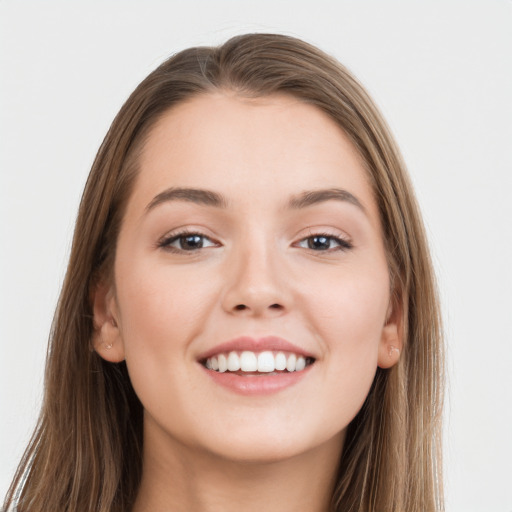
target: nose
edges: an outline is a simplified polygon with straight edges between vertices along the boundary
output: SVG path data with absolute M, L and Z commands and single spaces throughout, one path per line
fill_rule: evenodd
M 233 255 L 233 260 L 228 266 L 225 290 L 222 300 L 222 308 L 230 314 L 250 316 L 281 316 L 289 307 L 290 301 L 286 285 L 283 278 L 284 266 L 276 252 L 263 247 L 252 250 L 246 250 L 241 254 Z

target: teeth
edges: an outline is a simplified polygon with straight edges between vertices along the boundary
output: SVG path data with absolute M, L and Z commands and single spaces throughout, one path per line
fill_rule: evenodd
M 276 354 L 275 361 L 275 369 L 281 371 L 286 369 L 287 359 L 284 353 L 280 352 Z
M 227 367 L 228 371 L 234 372 L 240 370 L 240 359 L 237 353 L 235 352 L 230 352 L 228 356 L 227 363 Z
M 271 373 L 275 371 L 282 371 L 287 370 L 288 372 L 301 371 L 312 361 L 307 361 L 305 357 L 291 353 L 287 354 L 280 352 L 265 351 L 258 353 L 250 351 L 243 351 L 240 355 L 237 351 L 233 351 L 226 354 L 220 354 L 216 356 L 208 358 L 205 362 L 206 368 L 223 373 L 227 371 L 234 372 L 238 371 L 256 373 L 254 372 L 267 373 Z
M 227 371 L 227 362 L 226 357 L 222 354 L 221 353 L 218 357 L 218 367 L 219 365 L 218 371 L 222 373 Z
M 258 356 L 258 371 L 268 373 L 275 371 L 275 362 L 273 353 L 269 351 L 263 351 Z
M 289 372 L 292 372 L 296 370 L 296 358 L 295 354 L 291 354 L 288 358 L 286 367 Z
M 256 354 L 253 352 L 247 351 L 243 351 L 240 357 L 240 362 L 241 370 L 247 372 L 253 372 L 258 370 L 258 360 Z
M 297 358 L 296 364 L 295 371 L 301 371 L 305 368 L 306 364 L 305 358 L 301 356 Z

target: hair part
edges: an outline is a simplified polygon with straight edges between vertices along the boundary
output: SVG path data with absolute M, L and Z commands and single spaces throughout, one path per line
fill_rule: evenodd
M 90 349 L 94 330 L 90 293 L 99 282 L 112 276 L 116 244 L 126 205 L 137 177 L 140 153 L 153 126 L 167 110 L 198 95 L 220 90 L 255 98 L 278 94 L 290 95 L 319 108 L 338 124 L 358 150 L 367 172 L 379 210 L 393 289 L 392 302 L 401 311 L 404 346 L 399 363 L 389 370 L 378 369 L 369 394 L 360 412 L 349 425 L 332 500 L 332 511 L 373 512 L 393 511 L 428 512 L 443 510 L 440 442 L 443 376 L 442 332 L 436 285 L 423 224 L 406 169 L 386 123 L 362 86 L 340 63 L 309 44 L 284 35 L 251 34 L 234 37 L 221 46 L 191 48 L 172 56 L 142 81 L 117 114 L 96 156 L 81 200 L 68 268 L 50 334 L 46 366 L 44 400 L 38 425 L 4 502 L 6 510 L 15 503 L 19 512 L 81 511 L 119 512 L 131 509 L 139 486 L 142 468 L 142 406 L 131 385 L 125 363 L 109 364 Z

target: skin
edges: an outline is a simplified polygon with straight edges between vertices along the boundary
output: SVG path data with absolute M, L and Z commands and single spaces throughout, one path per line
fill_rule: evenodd
M 168 111 L 153 128 L 140 158 L 140 173 L 128 202 L 118 241 L 113 283 L 99 285 L 95 295 L 96 351 L 108 361 L 126 360 L 132 383 L 144 407 L 144 471 L 135 511 L 165 510 L 209 511 L 272 510 L 327 511 L 346 428 L 364 403 L 378 366 L 388 368 L 398 361 L 400 346 L 400 311 L 391 309 L 389 276 L 378 211 L 367 176 L 356 150 L 334 121 L 314 107 L 287 96 L 248 99 L 223 91 L 197 97 Z M 212 382 L 197 360 L 199 354 L 240 335 L 282 337 L 314 355 L 315 362 L 298 384 L 269 395 L 244 397 Z M 221 208 L 184 200 L 162 201 L 148 210 L 154 198 L 171 187 L 206 189 L 223 195 L 227 206 Z M 289 208 L 289 200 L 308 190 L 344 189 L 359 202 L 331 199 L 300 208 Z M 186 251 L 174 236 L 182 230 L 204 235 L 202 248 Z M 326 249 L 311 248 L 308 244 L 318 234 L 326 236 Z

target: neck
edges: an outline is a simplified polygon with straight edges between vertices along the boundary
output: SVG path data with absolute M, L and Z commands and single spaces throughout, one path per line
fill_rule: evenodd
M 335 477 L 343 442 L 342 434 L 305 453 L 281 460 L 271 461 L 231 461 L 215 454 L 186 446 L 164 434 L 165 441 L 146 434 L 145 430 L 142 479 L 133 512 L 240 512 L 273 511 L 286 512 L 327 512 L 330 508 L 330 502 L 335 482 Z

